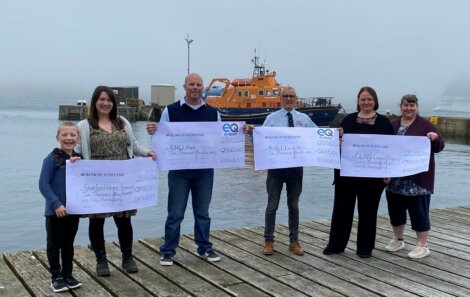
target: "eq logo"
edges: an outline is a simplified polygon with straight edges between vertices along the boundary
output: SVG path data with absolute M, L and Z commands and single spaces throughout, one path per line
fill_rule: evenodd
M 321 129 L 317 129 L 317 135 L 321 138 L 332 138 L 334 133 L 332 129 L 327 129 L 319 128 Z
M 226 133 L 238 133 L 239 129 L 238 125 L 236 123 L 228 124 L 230 123 L 225 123 L 222 127 L 223 131 Z

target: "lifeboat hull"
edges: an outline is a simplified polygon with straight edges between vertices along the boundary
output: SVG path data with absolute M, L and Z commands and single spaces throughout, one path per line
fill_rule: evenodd
M 263 124 L 267 116 L 271 113 L 278 110 L 273 108 L 252 108 L 248 109 L 244 108 L 219 108 L 219 112 L 223 121 L 244 121 L 248 124 L 261 125 Z M 337 115 L 341 107 L 333 106 L 328 107 L 315 107 L 301 108 L 295 109 L 308 115 L 312 120 L 315 124 L 321 127 L 329 127 L 332 123 Z

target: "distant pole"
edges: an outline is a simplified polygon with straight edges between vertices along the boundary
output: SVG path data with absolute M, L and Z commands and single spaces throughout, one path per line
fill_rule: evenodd
M 187 34 L 187 37 L 185 39 L 187 43 L 188 51 L 188 61 L 187 72 L 189 76 L 190 70 L 190 45 L 193 41 L 193 40 L 189 38 L 189 34 Z

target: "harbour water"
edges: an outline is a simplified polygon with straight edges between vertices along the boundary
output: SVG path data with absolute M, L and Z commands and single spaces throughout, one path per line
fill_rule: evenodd
M 56 145 L 55 137 L 58 120 L 58 105 L 63 104 L 74 104 L 73 100 L 4 100 L 0 101 L 0 134 L 2 138 L 1 152 L 0 191 L 1 218 L 0 223 L 0 253 L 8 251 L 28 250 L 45 247 L 44 208 L 44 200 L 38 189 L 38 179 L 43 159 Z M 247 226 L 259 226 L 264 224 L 264 211 L 266 204 L 265 171 L 255 171 L 251 166 L 241 169 L 216 170 L 213 198 L 210 210 L 212 221 L 212 229 L 224 229 Z M 467 168 L 470 157 L 470 147 L 468 139 L 447 139 L 445 150 L 436 156 L 437 168 L 435 193 L 432 197 L 431 208 L 441 208 L 462 205 L 470 205 L 470 172 Z M 302 221 L 330 218 L 333 198 L 332 169 L 312 167 L 305 169 L 303 191 L 300 203 L 300 215 Z M 133 220 L 135 238 L 163 236 L 166 214 L 167 172 L 162 171 L 159 178 L 159 201 L 156 207 L 141 209 Z M 150 148 L 150 139 L 145 130 L 145 122 L 133 123 L 134 132 L 141 143 Z M 84 244 L 88 242 L 87 236 L 88 220 L 82 218 L 76 244 Z M 182 227 L 182 233 L 192 233 L 193 220 L 191 206 L 188 202 L 188 209 Z M 287 223 L 287 208 L 284 193 L 277 215 L 277 223 Z M 105 239 L 109 241 L 117 239 L 113 220 L 107 220 L 105 227 Z M 386 213 L 386 201 L 382 198 L 380 213 Z

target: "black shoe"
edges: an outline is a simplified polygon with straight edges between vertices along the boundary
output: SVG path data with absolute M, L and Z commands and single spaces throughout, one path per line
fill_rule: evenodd
M 96 272 L 98 276 L 109 276 L 110 274 L 110 273 L 107 261 L 106 259 L 102 260 L 98 260 L 97 263 L 96 268 Z
M 62 277 L 59 277 L 52 279 L 51 286 L 52 290 L 56 293 L 68 291 L 69 289 L 66 284 L 63 278 Z
M 82 284 L 82 283 L 75 278 L 71 275 L 72 276 L 66 277 L 64 279 L 65 283 L 69 290 L 70 289 L 75 289 L 83 285 Z
M 160 260 L 160 265 L 165 266 L 169 266 L 173 265 L 173 256 L 169 254 L 162 254 Z
M 332 245 L 327 245 L 323 251 L 323 254 L 326 255 L 331 255 L 340 253 L 344 252 L 344 249 L 340 250 L 341 249 L 337 249 L 331 246 Z
M 356 253 L 359 257 L 363 259 L 370 258 L 372 253 L 371 251 L 357 251 Z
M 212 250 L 211 250 L 207 252 L 206 251 L 203 255 L 199 255 L 208 261 L 211 262 L 216 262 L 220 261 L 220 256 Z
M 128 273 L 134 273 L 138 272 L 138 268 L 132 256 L 127 256 L 123 258 L 122 263 L 122 268 Z
M 97 263 L 96 266 L 96 272 L 98 276 L 109 276 L 110 274 L 109 268 L 108 266 L 104 241 L 97 241 L 92 244 L 93 250 L 95 254 Z

